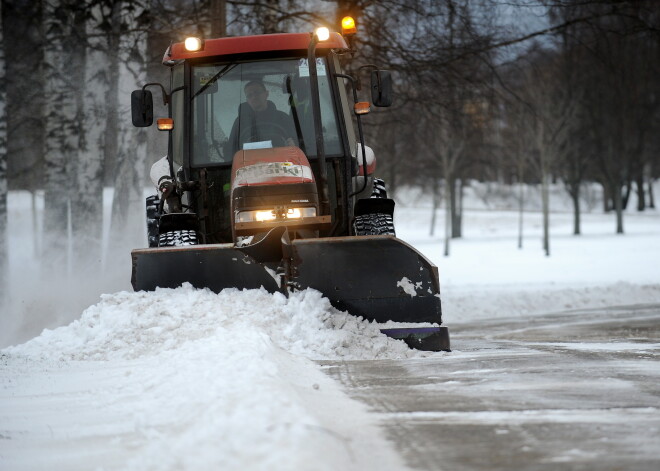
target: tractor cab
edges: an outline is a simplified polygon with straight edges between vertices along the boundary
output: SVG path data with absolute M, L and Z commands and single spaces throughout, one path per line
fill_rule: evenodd
M 357 101 L 356 80 L 340 71 L 340 57 L 351 52 L 344 38 L 337 33 L 329 34 L 321 41 L 317 35 L 295 33 L 174 43 L 165 54 L 164 64 L 171 67 L 171 91 L 168 96 L 162 86 L 164 101 L 171 105 L 167 129 L 171 134 L 169 158 L 172 181 L 161 188 L 160 209 L 151 210 L 159 218 L 159 224 L 150 224 L 152 245 L 182 240 L 166 233 L 184 230 L 197 236 L 200 243 L 236 243 L 249 236 L 264 233 L 274 225 L 283 223 L 294 227 L 292 237 L 353 235 L 355 219 L 378 210 L 393 213 L 393 201 L 370 205 L 373 186 L 373 163 L 366 165 L 370 149 L 357 144 L 364 139 L 354 131 L 354 117 L 369 112 L 368 103 L 349 104 L 347 81 L 353 89 L 353 100 Z M 150 124 L 152 97 L 147 85 L 133 93 L 133 122 L 137 126 Z M 372 72 L 377 105 L 388 106 L 391 85 L 386 71 Z M 314 183 L 316 195 L 287 186 L 286 176 L 310 168 L 313 179 L 299 183 Z M 177 208 L 187 208 L 195 217 L 181 215 Z M 252 180 L 236 180 L 237 173 L 253 176 Z M 261 230 L 255 225 L 236 227 L 244 222 L 263 223 Z M 361 199 L 359 213 L 355 212 L 356 202 Z M 278 175 L 285 180 L 263 179 Z

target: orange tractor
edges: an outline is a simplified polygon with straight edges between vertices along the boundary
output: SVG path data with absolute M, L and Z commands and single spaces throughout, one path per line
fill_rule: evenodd
M 373 152 L 364 142 L 361 117 L 370 111 L 370 102 L 358 102 L 359 79 L 341 72 L 340 63 L 352 54 L 346 37 L 323 28 L 313 33 L 278 34 L 214 39 L 187 38 L 185 42 L 171 44 L 162 62 L 171 69 L 170 91 L 160 84 L 151 83 L 131 93 L 133 125 L 150 126 L 153 121 L 153 97 L 147 87 L 159 86 L 170 117 L 157 120 L 159 129 L 169 132 L 168 155 L 152 167 L 152 178 L 159 192 L 146 200 L 149 247 L 132 251 L 134 290 L 176 287 L 185 282 L 218 292 L 229 287 L 287 293 L 308 288 L 319 290 L 337 308 L 378 323 L 393 321 L 403 324 L 381 329 L 386 335 L 404 340 L 411 347 L 429 350 L 449 350 L 449 334 L 442 322 L 437 268 L 411 246 L 395 237 L 393 219 L 394 201 L 388 198 L 382 181 L 374 177 L 375 159 Z M 391 106 L 392 80 L 389 72 L 371 67 L 371 104 L 381 107 Z M 352 90 L 352 105 L 347 90 Z

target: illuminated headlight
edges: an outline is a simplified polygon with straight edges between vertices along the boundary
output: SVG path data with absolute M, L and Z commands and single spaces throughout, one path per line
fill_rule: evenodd
M 319 41 L 324 41 L 328 40 L 330 36 L 330 32 L 328 28 L 326 27 L 320 27 L 316 29 L 315 33 Z
M 200 51 L 201 50 L 203 46 L 203 42 L 201 38 L 195 37 L 189 37 L 185 39 L 184 44 L 186 50 L 192 52 Z
M 236 222 L 240 223 L 251 222 L 260 222 L 290 219 L 298 219 L 316 216 L 316 208 L 312 207 L 306 207 L 304 208 L 290 208 L 278 214 L 278 210 L 262 210 L 242 211 L 237 214 L 236 218 Z

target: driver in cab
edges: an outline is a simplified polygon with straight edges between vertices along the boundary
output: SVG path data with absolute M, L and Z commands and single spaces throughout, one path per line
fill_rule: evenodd
M 244 88 L 246 101 L 239 106 L 239 114 L 234 123 L 230 134 L 229 141 L 232 151 L 230 155 L 241 149 L 247 149 L 292 146 L 296 145 L 294 138 L 296 134 L 290 115 L 276 109 L 273 102 L 268 100 L 269 93 L 261 80 L 254 80 L 247 83 Z

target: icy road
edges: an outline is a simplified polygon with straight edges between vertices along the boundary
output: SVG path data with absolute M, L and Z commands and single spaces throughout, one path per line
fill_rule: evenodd
M 326 371 L 341 382 L 353 397 L 369 405 L 371 411 L 380 418 L 389 438 L 412 469 L 477 470 L 639 470 L 658 471 L 660 464 L 660 304 L 569 312 L 533 318 L 504 319 L 453 326 L 453 353 L 425 359 L 325 362 Z

